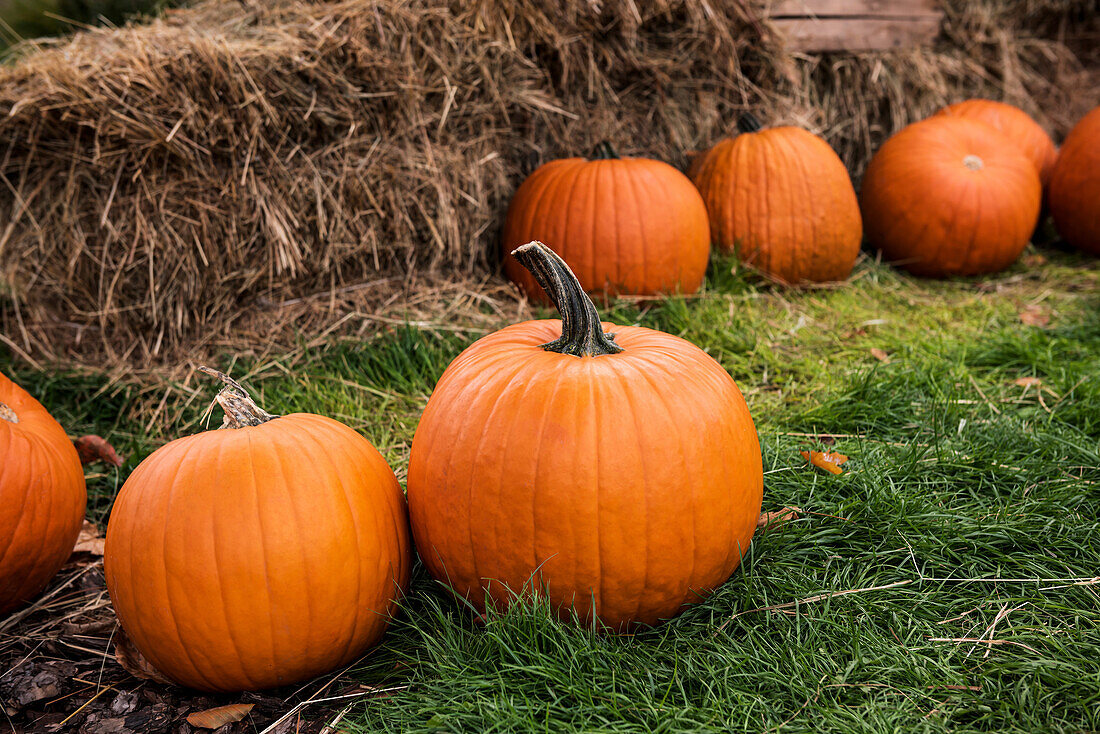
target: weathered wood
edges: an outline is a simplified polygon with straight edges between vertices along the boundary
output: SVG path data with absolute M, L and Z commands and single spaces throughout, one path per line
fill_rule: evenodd
M 764 0 L 764 14 L 770 18 L 793 17 L 808 17 L 819 18 L 849 16 L 860 17 L 909 17 L 936 14 L 942 15 L 940 4 L 937 0 L 771 0 Z
M 942 17 L 938 14 L 905 18 L 772 18 L 769 23 L 784 37 L 787 50 L 814 52 L 837 51 L 850 51 L 854 52 L 912 47 L 931 43 L 939 33 Z

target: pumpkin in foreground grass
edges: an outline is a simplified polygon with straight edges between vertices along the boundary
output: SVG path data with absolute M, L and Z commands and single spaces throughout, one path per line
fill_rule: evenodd
M 1050 209 L 1057 230 L 1064 239 L 1077 248 L 1100 256 L 1100 107 L 1096 107 L 1080 120 L 1065 140 L 1051 179 L 1049 194 Z
M 544 593 L 564 617 L 572 606 L 585 621 L 593 618 L 618 631 L 672 616 L 728 579 L 749 547 L 762 501 L 762 462 L 757 435 L 745 401 L 733 380 L 715 360 L 684 339 L 654 330 L 601 323 L 594 305 L 563 261 L 546 246 L 533 241 L 513 253 L 547 291 L 563 320 L 536 320 L 513 325 L 474 342 L 446 369 L 429 400 L 412 443 L 407 489 L 413 533 L 422 560 L 432 575 L 480 609 L 504 607 L 524 592 Z
M 0 373 L 0 614 L 26 602 L 41 591 L 70 555 L 81 527 L 86 507 L 86 489 L 83 471 L 76 451 L 65 431 L 38 401 L 4 375 Z
M 578 158 L 555 160 L 538 167 L 521 185 L 509 206 L 503 234 L 505 272 L 528 296 L 545 302 L 545 296 L 533 278 L 507 253 L 534 238 L 549 241 L 575 272 L 583 287 L 590 292 L 642 295 L 679 292 L 694 293 L 702 284 L 709 256 L 710 241 L 706 210 L 696 189 L 682 173 L 664 162 L 642 158 L 619 158 L 606 142 L 597 148 L 595 161 Z
M 982 122 L 995 128 L 1015 144 L 1036 167 L 1039 172 L 1041 184 L 1046 187 L 1059 152 L 1050 136 L 1035 120 L 1022 110 L 1010 104 L 984 99 L 971 99 L 944 107 L 936 114 L 959 116 Z
M 860 251 L 862 228 L 858 202 L 846 168 L 832 148 L 821 138 L 796 126 L 764 129 L 752 115 L 745 114 L 738 123 L 741 134 L 721 141 L 693 162 L 691 174 L 704 199 L 709 213 L 713 240 L 722 251 L 736 253 L 740 261 L 788 284 L 842 280 L 848 276 Z
M 353 661 L 381 638 L 398 598 L 409 582 L 411 557 L 406 508 L 398 482 L 384 459 L 365 438 L 338 421 L 312 414 L 271 415 L 258 408 L 239 384 L 212 370 L 227 384 L 216 399 L 226 412 L 224 428 L 174 440 L 153 453 L 136 468 L 119 493 L 108 525 L 105 553 L 106 584 L 122 627 L 139 651 L 162 673 L 179 684 L 210 691 L 253 690 L 303 681 Z
M 945 114 L 914 123 L 888 139 L 872 158 L 862 181 L 861 203 L 868 240 L 882 251 L 884 258 L 918 275 L 933 277 L 983 274 L 1001 270 L 1014 262 L 1028 242 L 1040 215 L 1041 183 L 1035 166 L 1006 137 L 982 122 Z

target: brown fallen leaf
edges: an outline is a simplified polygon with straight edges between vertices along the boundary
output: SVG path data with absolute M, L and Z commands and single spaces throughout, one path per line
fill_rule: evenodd
M 165 684 L 172 684 L 173 682 L 156 669 L 137 649 L 129 639 L 121 625 L 116 630 L 114 635 L 115 645 L 115 656 L 116 660 L 122 668 L 135 677 Z
M 194 727 L 206 729 L 216 729 L 227 724 L 240 721 L 251 711 L 255 704 L 231 704 L 189 714 L 186 718 L 187 723 Z
M 97 526 L 88 520 L 84 520 L 83 526 L 80 531 L 75 545 L 73 549 L 73 553 L 86 553 L 97 557 L 104 555 L 104 547 L 105 539 Z
M 767 512 L 761 513 L 757 525 L 757 529 L 761 530 L 771 525 L 776 525 L 788 521 L 797 519 L 802 511 L 800 507 L 789 506 L 777 511 Z
M 881 362 L 886 363 L 890 363 L 890 358 L 888 354 L 883 350 L 879 348 L 871 348 L 870 353 L 873 357 Z
M 1047 258 L 1041 254 L 1037 253 L 1034 253 L 1027 255 L 1022 259 L 1022 263 L 1027 267 L 1039 267 L 1047 262 Z
M 1014 384 L 1021 387 L 1042 387 L 1042 381 L 1040 378 L 1032 377 L 1022 377 L 1015 380 Z
M 837 452 L 800 451 L 801 455 L 805 458 L 813 465 L 823 469 L 833 474 L 841 474 L 843 470 L 839 467 L 850 458 Z
M 1050 316 L 1044 309 L 1037 305 L 1029 305 L 1022 310 L 1018 314 L 1020 321 L 1026 325 L 1040 327 L 1044 327 L 1050 324 Z
M 122 467 L 123 460 L 106 440 L 96 435 L 85 435 L 74 440 L 74 445 L 77 450 L 81 463 L 86 464 L 99 460 L 116 467 Z

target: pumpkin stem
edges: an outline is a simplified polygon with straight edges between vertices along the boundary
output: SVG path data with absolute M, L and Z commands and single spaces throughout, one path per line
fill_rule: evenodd
M 596 160 L 616 160 L 620 157 L 612 145 L 609 141 L 602 141 L 596 146 L 592 155 L 592 158 Z
M 15 411 L 4 403 L 0 402 L 0 419 L 13 423 L 18 423 L 19 419 Z
M 280 416 L 267 413 L 252 400 L 246 390 L 237 382 L 226 374 L 205 366 L 200 366 L 197 370 L 203 373 L 220 379 L 224 386 L 214 399 L 223 409 L 225 414 L 222 428 L 240 428 L 257 426 L 274 419 Z
M 750 112 L 745 112 L 738 118 L 737 127 L 741 133 L 753 133 L 758 132 L 763 129 L 762 123 Z
M 603 331 L 601 321 L 595 305 L 583 289 L 575 275 L 564 261 L 551 249 L 539 241 L 532 241 L 516 249 L 511 253 L 534 277 L 554 303 L 562 319 L 562 337 L 540 346 L 545 350 L 579 357 L 598 356 L 622 352 L 623 348 L 614 343 L 614 335 Z

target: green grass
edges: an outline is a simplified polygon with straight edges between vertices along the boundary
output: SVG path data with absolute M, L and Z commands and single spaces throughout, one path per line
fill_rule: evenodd
M 354 705 L 344 722 L 352 731 L 785 731 L 928 731 L 1083 732 L 1100 730 L 1100 586 L 1065 581 L 1100 575 L 1100 264 L 1049 252 L 1047 263 L 981 280 L 915 281 L 874 263 L 863 263 L 846 287 L 805 291 L 775 290 L 717 261 L 703 297 L 616 304 L 603 310 L 608 320 L 668 330 L 703 346 L 730 371 L 746 394 L 760 434 L 765 464 L 765 509 L 800 506 L 802 517 L 758 535 L 742 568 L 713 597 L 659 628 L 631 636 L 611 636 L 557 621 L 539 604 L 517 607 L 482 624 L 419 572 L 402 617 L 354 674 L 366 683 L 398 689 Z M 336 343 L 289 371 L 278 362 L 232 365 L 276 412 L 308 410 L 340 418 L 371 438 L 403 478 L 413 431 L 434 382 L 469 339 L 408 328 L 365 343 Z M 101 522 L 119 485 L 140 458 L 171 437 L 198 430 L 214 386 L 202 379 L 166 393 L 94 374 L 44 374 L 1 360 L 0 367 L 44 400 L 73 433 L 95 432 L 110 437 L 129 458 L 123 470 L 93 475 L 91 515 Z M 852 457 L 838 477 L 808 467 L 798 451 L 824 445 Z M 1031 305 L 1050 317 L 1046 327 L 1024 325 L 1017 314 Z M 865 590 L 792 605 L 828 592 Z M 1017 384 L 1019 378 L 1039 378 L 1042 388 Z
M 188 0 L 0 0 L 0 60 L 8 56 L 10 47 L 25 39 L 66 35 L 82 28 L 101 25 L 121 25 L 130 20 L 155 16 L 166 9 L 184 4 Z

